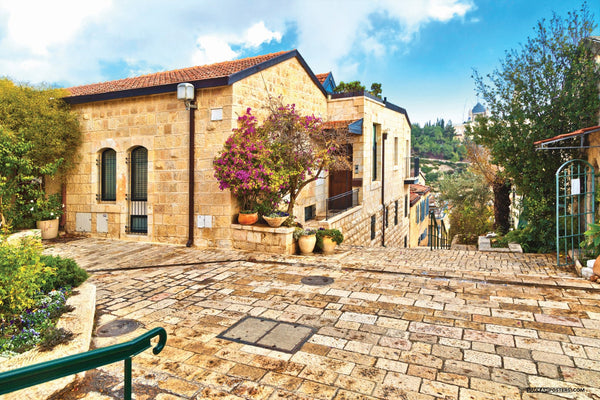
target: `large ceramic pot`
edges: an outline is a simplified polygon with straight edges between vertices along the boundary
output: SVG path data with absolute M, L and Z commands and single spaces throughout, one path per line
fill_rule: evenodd
M 335 248 L 337 244 L 330 236 L 323 236 L 322 238 L 323 246 L 322 244 L 322 249 L 324 254 L 333 254 L 335 250 Z
M 41 230 L 41 235 L 42 239 L 52 239 L 58 237 L 59 220 L 58 218 L 50 220 L 38 221 L 36 222 L 37 228 Z
M 303 235 L 299 237 L 298 242 L 301 254 L 306 255 L 312 254 L 316 244 L 316 235 L 312 234 L 314 235 Z
M 270 227 L 278 227 L 282 225 L 284 221 L 288 218 L 287 216 L 277 217 L 269 217 L 263 216 L 263 218 L 267 223 Z
M 593 267 L 593 273 L 598 276 L 600 276 L 600 255 L 595 261 Z
M 256 212 L 254 213 L 239 213 L 238 218 L 238 223 L 242 225 L 251 225 L 257 222 L 258 220 L 258 213 Z

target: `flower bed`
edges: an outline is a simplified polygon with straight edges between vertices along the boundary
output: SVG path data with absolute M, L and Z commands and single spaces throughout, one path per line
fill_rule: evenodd
M 61 314 L 71 309 L 66 305 L 66 301 L 72 290 L 63 288 L 58 290 L 53 290 L 46 294 L 39 295 L 36 299 L 35 304 L 32 308 L 28 308 L 18 315 L 14 316 L 12 319 L 3 321 L 0 325 L 0 356 L 8 357 L 27 351 L 41 343 L 42 348 L 47 348 L 66 340 L 70 339 L 72 334 L 63 329 L 56 329 L 56 323 Z

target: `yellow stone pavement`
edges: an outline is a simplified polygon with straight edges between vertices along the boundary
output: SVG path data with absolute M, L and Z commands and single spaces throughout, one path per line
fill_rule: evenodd
M 116 338 L 93 338 L 97 347 L 125 341 L 155 327 L 164 327 L 169 335 L 166 348 L 156 357 L 149 350 L 133 358 L 135 399 L 527 399 L 600 398 L 600 286 L 584 280 L 568 268 L 556 268 L 553 255 L 541 255 L 416 249 L 343 247 L 335 256 L 280 256 L 232 251 L 187 249 L 183 247 L 88 239 L 52 243 L 45 252 L 74 258 L 92 274 L 90 281 L 97 286 L 97 325 L 127 317 L 143 324 L 143 328 Z M 313 327 L 316 332 L 297 352 L 291 354 L 217 338 L 221 333 L 248 315 Z M 105 399 L 122 398 L 123 365 L 119 363 L 88 372 L 85 380 L 59 394 L 56 399 Z M 335 279 L 327 286 L 310 286 L 300 283 L 303 276 L 322 275 Z

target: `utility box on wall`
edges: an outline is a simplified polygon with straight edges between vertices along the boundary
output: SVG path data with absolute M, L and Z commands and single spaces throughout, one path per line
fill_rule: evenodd
M 75 230 L 78 232 L 91 232 L 92 218 L 92 214 L 90 213 L 76 213 L 76 226 Z

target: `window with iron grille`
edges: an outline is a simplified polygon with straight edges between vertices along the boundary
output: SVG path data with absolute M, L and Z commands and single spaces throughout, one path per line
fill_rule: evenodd
M 305 216 L 304 220 L 307 221 L 315 219 L 316 215 L 316 205 L 312 205 L 305 207 L 304 211 L 305 215 Z
M 101 155 L 100 177 L 101 187 L 101 201 L 116 201 L 116 152 L 112 149 L 105 149 Z
M 408 217 L 409 211 L 409 196 L 407 195 L 405 195 L 405 207 L 404 217 Z
M 376 216 L 374 215 L 372 216 L 371 217 L 371 240 L 375 239 L 376 233 L 376 229 L 375 231 L 376 225 Z
M 129 231 L 132 233 L 147 233 L 147 194 L 148 160 L 147 149 L 143 147 L 137 147 L 131 152 L 130 179 L 130 224 Z
M 398 225 L 398 209 L 399 203 L 397 199 L 395 202 L 395 211 L 394 224 L 397 225 Z

